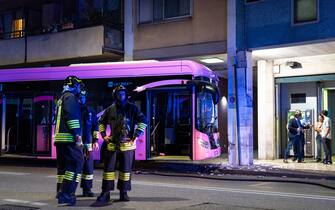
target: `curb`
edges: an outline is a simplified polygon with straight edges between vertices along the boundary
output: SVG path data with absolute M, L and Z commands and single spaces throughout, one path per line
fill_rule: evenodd
M 135 161 L 135 169 L 148 171 L 171 172 L 186 174 L 198 174 L 222 176 L 223 175 L 240 175 L 247 176 L 270 177 L 293 178 L 305 179 L 322 180 L 326 180 L 335 181 L 335 174 L 316 171 L 307 171 L 271 168 L 262 166 L 260 170 L 256 168 L 247 169 L 241 168 L 232 168 L 220 165 L 221 164 L 203 164 L 172 162 L 163 162 L 151 161 L 141 162 Z

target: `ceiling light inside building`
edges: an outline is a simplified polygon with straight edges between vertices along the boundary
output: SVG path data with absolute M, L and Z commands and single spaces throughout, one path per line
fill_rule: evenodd
M 201 62 L 209 64 L 222 63 L 224 62 L 224 60 L 217 58 L 205 58 L 207 59 L 202 59 L 200 60 Z

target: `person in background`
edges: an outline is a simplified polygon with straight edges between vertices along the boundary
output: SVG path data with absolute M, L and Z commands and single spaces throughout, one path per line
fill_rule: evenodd
M 325 152 L 325 160 L 322 162 L 325 164 L 332 164 L 332 147 L 331 142 L 332 144 L 331 137 L 331 121 L 329 117 L 328 116 L 328 111 L 323 109 L 321 113 L 324 118 L 321 134 L 323 143 L 323 147 Z
M 324 118 L 322 114 L 319 114 L 318 117 L 318 121 L 315 127 L 316 135 L 316 143 L 317 151 L 316 158 L 316 162 L 320 162 L 322 161 L 321 157 L 322 153 L 322 149 L 323 145 L 322 140 L 322 134 L 321 136 L 322 129 Z
M 283 162 L 286 163 L 288 163 L 288 156 L 290 151 L 294 144 L 295 140 L 295 135 L 296 135 L 294 131 L 294 130 L 290 129 L 292 130 L 290 132 L 289 126 L 293 127 L 292 126 L 292 125 L 294 122 L 295 118 L 294 116 L 290 116 L 289 121 L 287 125 L 288 135 L 288 139 L 289 139 L 286 149 L 285 148 L 284 158 Z M 294 157 L 297 158 L 296 156 Z M 297 154 L 293 154 L 295 155 Z
M 289 123 L 288 127 L 289 131 L 289 136 L 291 135 L 292 138 L 294 138 L 294 144 L 296 148 L 297 153 L 298 163 L 302 163 L 303 162 L 304 154 L 304 129 L 309 129 L 310 125 L 303 125 L 301 122 L 302 115 L 300 110 L 296 110 L 294 117 Z
M 98 127 L 97 118 L 95 112 L 87 106 L 86 96 L 87 92 L 84 86 L 81 86 L 80 99 L 82 119 L 82 137 L 84 145 L 84 156 L 83 171 L 81 179 L 81 187 L 83 190 L 83 197 L 94 197 L 94 193 L 91 191 L 93 184 L 93 178 L 94 162 L 93 157 L 92 150 L 97 151 L 99 150 L 98 137 Z

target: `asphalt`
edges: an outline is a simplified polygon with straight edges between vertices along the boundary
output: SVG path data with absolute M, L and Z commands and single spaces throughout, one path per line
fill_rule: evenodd
M 221 180 L 242 181 L 290 182 L 300 183 L 304 183 L 321 186 L 335 190 L 335 165 L 325 165 L 321 163 L 317 163 L 312 159 L 305 159 L 306 163 L 301 163 L 291 162 L 287 164 L 283 163 L 281 159 L 275 160 L 269 160 L 265 161 L 259 160 L 255 160 L 253 166 L 238 166 L 234 167 L 229 165 L 226 159 L 220 157 L 215 159 L 202 161 L 187 161 L 165 160 L 157 160 L 135 161 L 134 168 L 135 173 L 152 174 L 162 176 L 172 176 L 200 178 Z M 57 166 L 54 160 L 43 160 L 32 158 L 28 159 L 24 158 L 6 157 L 0 156 L 0 164 L 18 165 L 23 166 L 25 165 L 30 166 L 35 165 L 40 166 L 53 167 Z M 101 163 L 96 166 L 101 169 Z
M 252 166 L 234 166 L 229 165 L 227 160 L 222 158 L 215 159 L 203 161 L 176 161 L 170 160 L 168 161 L 160 160 L 140 162 L 135 162 L 135 169 L 136 173 L 145 173 L 163 176 L 172 176 L 191 177 L 221 180 L 240 181 L 254 181 L 277 182 L 288 182 L 310 184 L 324 187 L 335 190 L 335 165 L 325 165 L 321 163 L 316 163 L 314 159 L 305 159 L 305 163 L 295 163 L 297 162 L 283 163 L 281 159 L 271 161 L 255 160 Z

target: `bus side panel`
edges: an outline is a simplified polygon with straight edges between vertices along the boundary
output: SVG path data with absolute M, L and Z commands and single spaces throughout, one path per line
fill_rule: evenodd
M 135 158 L 135 160 L 146 160 L 146 129 L 145 129 L 143 134 L 139 137 L 136 143 Z
M 211 149 L 211 147 L 207 134 L 202 133 L 195 129 L 194 128 L 193 137 L 194 135 L 193 142 L 193 149 L 195 152 L 194 156 L 194 160 L 202 160 L 210 158 L 218 157 L 221 153 L 221 148 L 219 147 L 215 149 Z
M 49 156 L 37 156 L 38 159 L 56 159 L 56 148 L 54 144 L 54 135 L 55 125 L 52 125 L 52 133 L 51 144 L 50 142 L 51 146 L 51 155 Z M 37 140 L 40 141 L 42 140 Z

